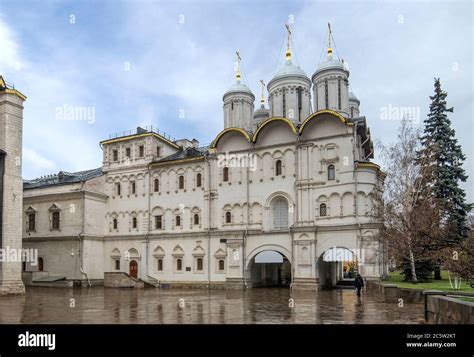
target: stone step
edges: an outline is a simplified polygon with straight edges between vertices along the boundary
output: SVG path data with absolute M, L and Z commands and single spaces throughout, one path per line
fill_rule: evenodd
M 66 280 L 66 276 L 45 276 L 47 277 L 37 278 L 39 279 L 35 279 L 31 282 L 36 283 L 49 282 L 64 281 Z

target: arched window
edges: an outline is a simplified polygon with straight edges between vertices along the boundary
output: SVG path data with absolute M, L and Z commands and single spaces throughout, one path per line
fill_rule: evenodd
M 179 179 L 179 189 L 184 189 L 184 176 L 182 175 L 180 175 L 178 181 Z
M 275 175 L 278 176 L 282 175 L 282 162 L 281 160 L 277 160 L 275 164 Z
M 120 261 L 121 260 L 117 259 L 115 261 L 115 270 L 120 270 Z
M 286 199 L 280 197 L 274 200 L 273 204 L 274 228 L 277 229 L 281 229 L 288 228 L 288 204 L 286 200 Z
M 197 269 L 198 271 L 202 271 L 203 269 L 203 260 L 202 258 L 198 258 L 197 261 Z
M 29 213 L 28 216 L 27 231 L 35 231 L 36 214 L 34 213 Z
M 320 215 L 321 217 L 326 216 L 327 216 L 327 207 L 325 203 L 321 203 L 320 206 Z
M 229 169 L 228 167 L 224 167 L 223 170 L 223 180 L 224 182 L 228 182 L 229 180 Z
M 201 187 L 202 185 L 202 175 L 201 173 L 197 173 L 196 178 L 196 187 Z
M 56 212 L 58 211 L 52 213 L 52 229 L 60 229 L 60 212 Z
M 113 229 L 117 229 L 118 227 L 118 222 L 116 218 L 114 218 L 113 221 Z
M 119 196 L 121 195 L 121 187 L 120 183 L 117 183 L 115 184 L 116 188 L 116 195 Z
M 135 181 L 132 181 L 131 184 L 131 193 L 134 194 L 136 193 L 136 185 Z
M 44 264 L 43 259 L 44 258 L 40 257 L 38 259 L 38 271 L 43 271 L 44 269 Z
M 163 271 L 163 259 L 158 259 L 158 271 Z
M 154 182 L 154 192 L 159 192 L 159 179 L 155 179 Z
M 180 226 L 181 224 L 181 218 L 180 216 L 176 216 L 176 221 L 175 219 L 176 225 L 176 226 Z
M 223 259 L 222 259 L 218 261 L 218 270 L 223 271 L 225 268 L 225 263 Z
M 182 269 L 182 259 L 177 259 L 176 262 L 176 269 L 177 271 L 181 271 Z
M 194 225 L 199 225 L 199 214 L 195 213 L 197 214 L 194 214 Z
M 226 212 L 225 215 L 225 222 L 227 223 L 231 223 L 231 212 Z
M 329 165 L 328 168 L 328 180 L 335 180 L 335 169 L 334 165 Z
M 137 228 L 137 219 L 138 218 L 134 217 L 132 219 L 132 228 Z
M 156 215 L 155 218 L 155 229 L 162 229 L 163 225 L 163 222 L 162 215 Z

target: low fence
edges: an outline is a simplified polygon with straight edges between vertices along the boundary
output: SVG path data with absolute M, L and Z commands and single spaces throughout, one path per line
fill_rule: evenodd
M 388 303 L 419 303 L 424 305 L 425 320 L 429 323 L 440 324 L 474 324 L 474 303 L 458 299 L 466 296 L 473 297 L 473 293 L 456 292 L 456 295 L 448 295 L 447 292 L 432 290 L 401 288 L 393 284 L 382 284 L 376 281 L 366 281 L 366 290 L 381 300 Z
M 474 324 L 474 303 L 461 300 L 458 298 L 451 296 L 434 295 L 433 293 L 440 293 L 438 292 L 428 292 L 431 294 L 426 294 L 425 311 L 425 318 L 428 323 L 441 324 Z
M 391 303 L 398 303 L 399 299 L 403 299 L 403 303 L 423 303 L 424 301 L 423 289 L 416 289 L 400 288 L 393 284 L 382 284 L 376 281 L 366 281 L 366 290 L 371 293 L 376 295 L 380 300 Z

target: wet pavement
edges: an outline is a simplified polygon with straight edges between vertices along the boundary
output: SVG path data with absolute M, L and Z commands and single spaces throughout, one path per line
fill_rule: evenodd
M 423 304 L 406 304 L 402 307 L 378 301 L 375 297 L 364 295 L 359 299 L 353 290 L 325 290 L 317 292 L 296 292 L 291 295 L 289 289 L 277 288 L 250 289 L 246 291 L 196 289 L 192 290 L 170 289 L 118 289 L 97 287 L 72 289 L 28 287 L 26 295 L 0 297 L 0 323 L 13 323 L 92 324 L 96 323 L 117 324 L 250 324 L 258 323 L 275 324 L 283 323 L 288 324 L 414 324 L 423 323 Z

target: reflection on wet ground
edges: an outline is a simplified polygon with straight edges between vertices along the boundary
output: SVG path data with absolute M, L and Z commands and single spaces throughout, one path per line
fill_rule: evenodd
M 28 287 L 26 295 L 0 297 L 0 323 L 91 323 L 132 324 L 136 323 L 159 324 L 248 324 L 261 323 L 276 324 L 281 323 L 294 324 L 352 324 L 357 323 L 392 324 L 423 323 L 423 304 L 406 304 L 402 307 L 382 302 L 367 294 L 358 298 L 353 290 L 330 290 L 315 292 L 295 292 L 290 296 L 289 289 L 270 288 L 266 289 L 250 289 L 246 291 L 225 290 L 137 289 L 109 289 L 100 287 L 69 289 Z

